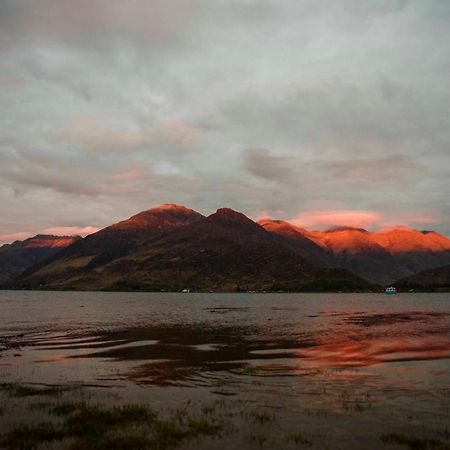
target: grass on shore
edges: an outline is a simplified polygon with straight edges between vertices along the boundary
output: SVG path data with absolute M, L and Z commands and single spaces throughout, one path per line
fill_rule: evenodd
M 252 448 L 277 448 L 294 449 L 325 448 L 320 441 L 321 437 L 310 433 L 304 434 L 297 426 L 286 429 L 274 411 L 264 407 L 246 406 L 243 402 L 225 399 L 195 406 L 188 400 L 181 408 L 156 411 L 147 404 L 120 404 L 100 401 L 98 396 L 83 388 L 53 386 L 55 387 L 2 383 L 0 387 L 0 392 L 5 400 L 0 409 L 2 420 L 19 407 L 19 423 L 11 422 L 0 434 L 0 450 L 32 450 L 42 448 L 77 450 L 167 450 L 200 444 L 200 448 L 213 448 L 210 440 L 234 438 Z M 392 433 L 381 435 L 380 448 L 404 448 L 408 450 L 450 450 L 450 442 L 437 439 Z M 352 403 L 360 398 L 345 397 L 342 413 L 354 415 L 364 414 L 367 408 L 354 407 Z M 320 420 L 328 420 L 326 416 L 319 415 Z M 309 419 L 310 415 L 306 410 L 305 417 Z M 28 417 L 24 411 L 31 412 Z
M 71 450 L 104 449 L 147 449 L 164 450 L 172 448 L 184 441 L 200 437 L 218 437 L 224 426 L 217 419 L 204 417 L 190 417 L 187 410 L 178 410 L 168 418 L 162 418 L 149 407 L 137 405 L 125 405 L 108 408 L 83 402 L 75 403 L 69 403 L 53 405 L 41 403 L 39 408 L 45 408 L 47 413 L 62 419 L 58 421 L 48 421 L 39 423 L 35 425 L 18 425 L 0 438 L 0 447 L 7 449 L 18 449 L 22 450 L 35 449 L 42 443 L 66 440 L 69 444 L 67 448 Z

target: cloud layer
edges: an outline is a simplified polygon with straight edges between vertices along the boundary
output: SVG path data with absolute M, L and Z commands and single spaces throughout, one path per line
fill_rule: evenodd
M 262 211 L 274 217 L 298 218 L 321 225 L 320 215 L 332 214 L 337 221 L 366 212 L 380 218 L 366 225 L 380 226 L 401 221 L 413 227 L 432 227 L 450 236 L 450 86 L 447 79 L 450 71 L 450 3 L 437 0 L 367 0 L 341 0 L 235 1 L 89 0 L 0 0 L 0 100 L 3 107 L 0 112 L 0 241 L 49 229 L 102 227 L 160 202 L 180 202 L 207 214 L 221 206 L 229 206 L 255 217 Z

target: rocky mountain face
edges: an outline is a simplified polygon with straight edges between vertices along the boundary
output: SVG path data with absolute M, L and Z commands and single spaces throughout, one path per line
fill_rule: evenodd
M 22 241 L 16 241 L 10 244 L 6 244 L 0 247 L 0 285 L 8 284 L 29 268 L 60 252 L 82 238 L 79 236 L 64 236 L 42 235 L 37 235 Z
M 309 237 L 307 230 L 295 226 L 285 221 L 277 220 L 264 219 L 258 222 L 266 231 L 277 235 L 283 238 L 291 245 L 292 249 L 306 259 L 313 262 L 317 267 L 331 267 L 336 265 L 332 256 L 327 249 L 324 248 Z
M 139 248 L 144 242 L 153 240 L 182 227 L 196 222 L 202 219 L 202 215 L 186 207 L 172 204 L 164 204 L 139 213 L 125 220 L 109 226 L 80 240 L 53 259 L 40 266 L 34 266 L 32 270 L 25 272 L 24 277 L 35 285 L 45 284 L 51 286 L 55 284 L 62 284 L 86 275 L 116 259 L 122 257 Z
M 362 229 L 347 227 L 341 227 L 325 231 L 310 231 L 291 226 L 289 233 L 291 239 L 298 235 L 311 241 L 321 248 L 332 259 L 327 265 L 343 267 L 364 278 L 375 283 L 388 284 L 400 278 L 408 276 L 425 269 L 450 264 L 450 239 L 432 231 L 419 231 L 406 228 L 391 229 L 372 233 Z M 284 231 L 280 231 L 274 224 L 280 221 L 265 221 L 260 222 L 265 228 L 274 232 L 287 235 Z

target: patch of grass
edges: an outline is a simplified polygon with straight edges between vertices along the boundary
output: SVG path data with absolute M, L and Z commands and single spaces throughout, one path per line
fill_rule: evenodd
M 174 421 L 160 420 L 155 420 L 153 424 L 153 429 L 154 433 L 153 438 L 151 441 L 151 448 L 154 448 L 156 450 L 163 450 L 174 447 L 180 442 L 185 439 L 189 437 L 189 433 L 187 431 Z
M 256 421 L 262 424 L 275 420 L 275 418 L 274 416 L 267 413 L 265 412 L 253 411 L 251 412 L 250 413 L 250 417 L 251 417 Z
M 30 426 L 22 425 L 15 428 L 5 435 L 0 441 L 0 448 L 10 449 L 29 450 L 37 448 L 41 443 L 64 439 L 67 436 L 62 428 L 50 422 L 43 422 L 32 427 Z
M 156 416 L 155 413 L 148 408 L 142 406 L 134 405 L 117 406 L 109 409 L 105 409 L 94 405 L 81 404 L 81 406 L 77 406 L 72 414 L 68 417 L 64 423 L 65 427 L 71 435 L 80 436 L 94 435 L 103 434 L 110 429 L 117 428 L 123 428 L 133 424 L 142 424 L 146 422 L 154 420 Z M 70 405 L 62 406 L 57 412 L 61 414 L 70 414 Z
M 212 415 L 215 409 L 213 405 L 204 405 L 201 410 L 204 415 Z
M 58 440 L 69 439 L 67 448 L 71 450 L 86 450 L 90 449 L 103 450 L 136 450 L 143 449 L 164 450 L 173 448 L 179 445 L 184 441 L 201 437 L 212 437 L 219 436 L 223 428 L 223 424 L 209 416 L 190 417 L 188 409 L 174 410 L 168 418 L 161 418 L 148 407 L 137 405 L 126 405 L 107 408 L 82 402 L 53 404 L 43 402 L 37 403 L 33 407 L 45 410 L 49 413 L 64 419 L 58 423 L 46 422 L 33 426 L 18 426 L 8 433 L 0 436 L 0 448 L 10 450 L 29 450 L 37 448 L 41 444 Z
M 260 435 L 251 434 L 248 438 L 251 441 L 256 443 L 260 446 L 263 446 L 267 441 L 267 437 Z
M 161 419 L 155 420 L 152 425 L 153 431 L 153 438 L 151 441 L 151 448 L 157 450 L 165 450 L 176 446 L 183 441 L 198 438 L 204 436 L 212 437 L 219 436 L 222 429 L 222 425 L 213 421 L 209 421 L 205 419 L 189 419 L 185 422 L 180 424 L 177 418 L 167 419 L 169 420 Z
M 29 406 L 30 410 L 48 410 L 51 406 L 52 404 L 48 402 L 37 402 L 39 403 L 34 403 Z
M 57 416 L 65 416 L 70 414 L 86 406 L 86 404 L 84 403 L 62 403 L 55 406 L 51 407 L 51 405 L 47 404 L 47 408 L 48 408 L 50 413 Z
M 287 439 L 289 442 L 293 442 L 297 445 L 302 445 L 311 446 L 312 444 L 312 442 L 305 438 L 303 434 L 299 432 L 296 433 L 288 436 Z
M 121 436 L 117 442 L 122 442 L 122 446 L 115 447 L 111 445 L 113 438 L 107 434 L 111 431 L 115 432 L 132 425 L 142 424 L 153 421 L 156 416 L 149 408 L 135 405 L 116 406 L 110 409 L 101 408 L 95 405 L 88 405 L 84 403 L 65 403 L 51 408 L 49 412 L 59 416 L 67 416 L 63 424 L 55 424 L 51 422 L 44 422 L 35 426 L 20 426 L 3 436 L 0 440 L 0 448 L 26 450 L 35 448 L 41 443 L 68 438 L 77 438 L 77 441 L 73 444 L 73 448 L 99 449 L 116 448 L 133 449 L 146 448 L 143 440 L 135 436 Z M 91 444 L 95 441 L 95 445 Z
M 122 436 L 106 436 L 99 438 L 89 438 L 78 441 L 69 446 L 69 450 L 93 450 L 91 449 L 100 450 L 142 450 L 152 448 L 150 440 L 144 436 L 136 436 L 124 435 Z
M 205 420 L 207 419 L 189 419 L 188 424 L 189 436 L 194 438 L 201 436 L 215 436 L 219 435 L 222 429 L 222 425 L 216 422 Z
M 388 434 L 381 437 L 382 442 L 387 443 L 391 443 L 406 446 L 410 450 L 450 450 L 450 444 L 434 439 L 426 439 L 414 437 L 407 436 L 400 434 Z
M 47 396 L 59 396 L 63 393 L 73 388 L 55 386 L 49 387 L 41 387 L 29 386 L 21 384 L 15 383 L 10 384 L 1 384 L 1 389 L 7 392 L 11 396 L 20 398 L 34 396 L 42 395 Z

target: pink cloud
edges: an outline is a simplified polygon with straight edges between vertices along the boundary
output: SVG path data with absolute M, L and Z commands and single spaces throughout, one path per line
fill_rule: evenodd
M 297 226 L 308 228 L 315 228 L 315 227 L 323 229 L 335 226 L 349 226 L 359 228 L 366 228 L 379 222 L 381 218 L 380 213 L 372 211 L 356 210 L 337 210 L 333 211 L 313 211 L 300 213 L 294 218 L 288 221 Z
M 73 117 L 70 124 L 69 130 L 59 136 L 64 140 L 78 144 L 88 149 L 100 150 L 105 149 L 109 151 L 113 148 L 122 150 L 136 147 L 153 141 L 153 137 L 149 133 L 145 133 L 139 130 L 116 129 L 99 125 L 90 118 L 82 116 Z
M 183 147 L 188 147 L 200 138 L 202 134 L 201 130 L 197 128 L 188 125 L 182 122 L 174 120 L 170 120 L 162 122 L 161 127 L 166 139 L 178 146 Z
M 45 229 L 41 232 L 45 234 L 62 235 L 78 235 L 85 236 L 97 232 L 100 228 L 89 226 L 84 227 L 53 227 Z
M 130 181 L 139 180 L 145 177 L 145 174 L 141 171 L 127 171 L 129 172 L 124 172 L 113 175 L 109 177 L 110 180 L 119 181 Z
M 441 220 L 440 215 L 434 211 L 421 211 L 413 213 L 400 213 L 387 216 L 380 225 L 383 227 L 399 227 L 403 226 L 416 227 L 440 224 Z
M 31 233 L 26 231 L 22 232 L 8 233 L 0 234 L 0 245 L 7 243 L 11 243 L 17 240 L 23 240 L 28 238 L 32 235 L 31 234 Z
M 382 214 L 376 211 L 360 210 L 337 209 L 335 210 L 321 210 L 301 212 L 289 222 L 297 226 L 308 228 L 326 229 L 335 226 L 349 226 L 357 228 L 369 228 L 373 229 L 388 228 L 422 228 L 426 226 L 433 226 L 438 224 L 442 221 L 440 215 L 436 211 L 430 210 L 425 210 L 401 213 L 402 212 L 384 213 Z
M 76 116 L 71 119 L 67 130 L 59 135 L 59 139 L 78 145 L 88 150 L 101 151 L 121 151 L 138 149 L 152 144 L 169 143 L 179 148 L 184 149 L 188 148 L 202 136 L 203 132 L 200 128 L 197 128 L 180 121 L 174 120 L 161 121 L 157 126 L 142 129 L 118 128 L 98 123 L 90 118 L 83 116 Z
M 251 214 L 250 217 L 256 222 L 257 222 L 264 219 L 272 219 L 272 215 L 269 212 L 265 211 L 261 210 L 263 211 L 257 211 Z
M 91 37 L 99 39 L 103 36 L 106 39 L 114 33 L 120 33 L 144 41 L 160 41 L 171 39 L 187 26 L 192 13 L 192 8 L 186 5 L 159 0 L 131 0 L 127 2 L 119 0 L 79 0 L 71 2 L 64 2 L 52 0 L 44 0 L 38 5 L 30 4 L 25 13 L 12 16 L 13 26 L 23 32 L 58 40 L 76 41 L 89 39 Z
M 72 226 L 74 227 L 52 227 L 48 228 L 38 231 L 24 231 L 12 233 L 4 233 L 0 234 L 0 245 L 13 242 L 18 240 L 20 241 L 25 240 L 38 234 L 50 234 L 60 236 L 65 236 L 78 235 L 85 236 L 96 232 L 100 229 L 92 226 L 80 227 Z

